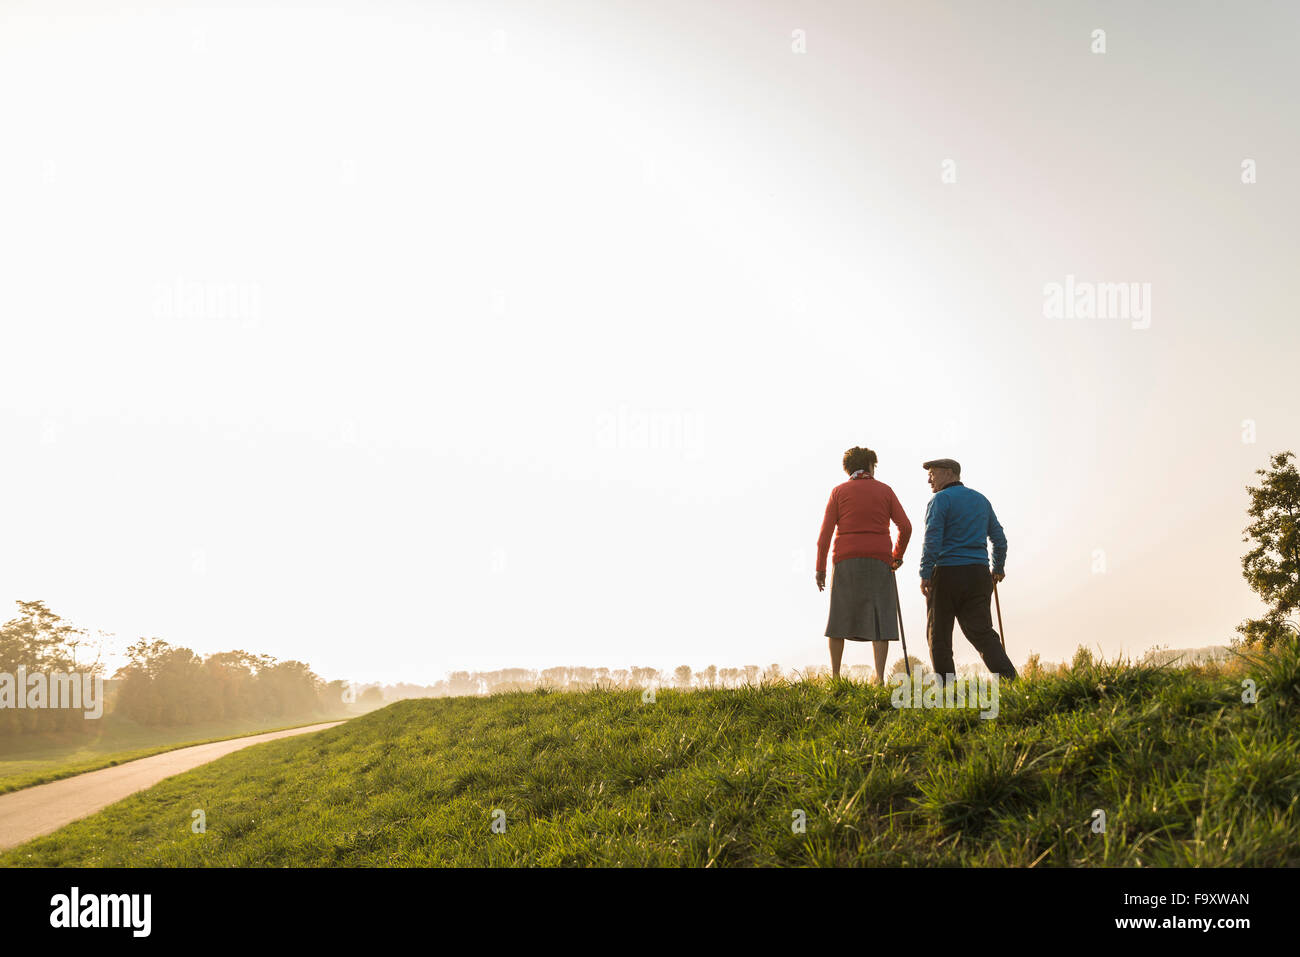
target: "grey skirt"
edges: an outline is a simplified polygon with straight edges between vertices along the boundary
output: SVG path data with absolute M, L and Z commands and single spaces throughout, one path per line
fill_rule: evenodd
M 848 558 L 835 564 L 832 573 L 829 617 L 825 635 L 830 638 L 839 638 L 862 641 L 880 640 L 893 641 L 898 639 L 897 608 L 893 575 L 888 564 L 876 558 Z

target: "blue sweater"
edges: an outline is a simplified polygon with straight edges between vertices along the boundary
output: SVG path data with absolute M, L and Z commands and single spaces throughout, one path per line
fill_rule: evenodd
M 993 573 L 1003 573 L 1007 548 L 1005 534 L 988 500 L 982 494 L 959 483 L 954 483 L 937 492 L 926 508 L 924 540 L 920 564 L 920 578 L 929 580 L 936 566 L 988 565 L 987 540 L 993 541 Z

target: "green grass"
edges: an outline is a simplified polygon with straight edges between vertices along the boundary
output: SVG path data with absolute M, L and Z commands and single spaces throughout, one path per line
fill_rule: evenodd
M 287 723 L 264 717 L 206 722 L 174 728 L 151 728 L 109 714 L 101 720 L 99 733 L 93 736 L 81 734 L 52 734 L 0 740 L 0 794 L 184 747 L 341 719 L 348 715 L 318 717 Z
M 946 866 L 1264 866 L 1300 864 L 1300 752 L 1296 733 L 1300 656 L 1293 647 L 1278 658 L 1245 665 L 1245 673 L 1092 663 L 1002 687 L 999 717 L 983 721 L 973 712 L 896 710 L 889 689 L 822 680 L 730 690 L 663 692 L 646 705 L 637 691 L 542 692 L 402 701 L 322 733 L 259 745 L 161 783 L 94 816 L 0 856 L 0 864 L 54 866 L 203 866 L 682 865 L 695 867 L 797 865 Z M 1259 683 L 1260 704 L 1242 704 L 1243 676 Z M 206 812 L 206 833 L 190 832 L 195 808 Z M 506 832 L 491 832 L 494 809 L 505 811 Z M 1092 832 L 1094 808 L 1106 812 L 1105 833 Z M 791 827 L 798 811 L 807 819 L 804 834 Z

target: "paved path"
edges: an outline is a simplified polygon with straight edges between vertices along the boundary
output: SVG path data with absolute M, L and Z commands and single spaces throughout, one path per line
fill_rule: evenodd
M 344 723 L 337 721 L 231 739 L 178 749 L 0 795 L 0 851 L 49 833 L 168 778 L 247 747 L 276 739 L 324 730 Z

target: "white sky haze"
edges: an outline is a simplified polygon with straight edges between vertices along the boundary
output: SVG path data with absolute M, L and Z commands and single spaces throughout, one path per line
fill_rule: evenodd
M 816 534 L 845 448 L 869 445 L 917 529 L 899 575 L 910 651 L 925 657 L 924 607 L 916 582 L 927 488 L 921 461 L 950 455 L 997 509 L 1010 543 L 1002 603 L 1011 658 L 1068 659 L 1080 643 L 1108 654 L 1225 643 L 1259 604 L 1240 576 L 1247 485 L 1273 452 L 1300 447 L 1300 326 L 1293 293 L 1300 205 L 1298 6 L 1274 5 L 641 2 L 252 4 L 0 2 L 0 437 L 4 451 L 0 601 L 41 599 L 74 624 L 115 633 L 115 647 L 153 636 L 206 653 L 236 648 L 306 661 L 325 678 L 432 683 L 452 670 L 512 667 L 824 664 L 827 597 L 813 583 Z M 1150 322 L 1044 316 L 1045 285 L 1133 282 L 1150 289 Z M 1106 53 L 1090 52 L 1094 29 L 1106 30 Z M 977 660 L 958 636 L 957 663 Z

